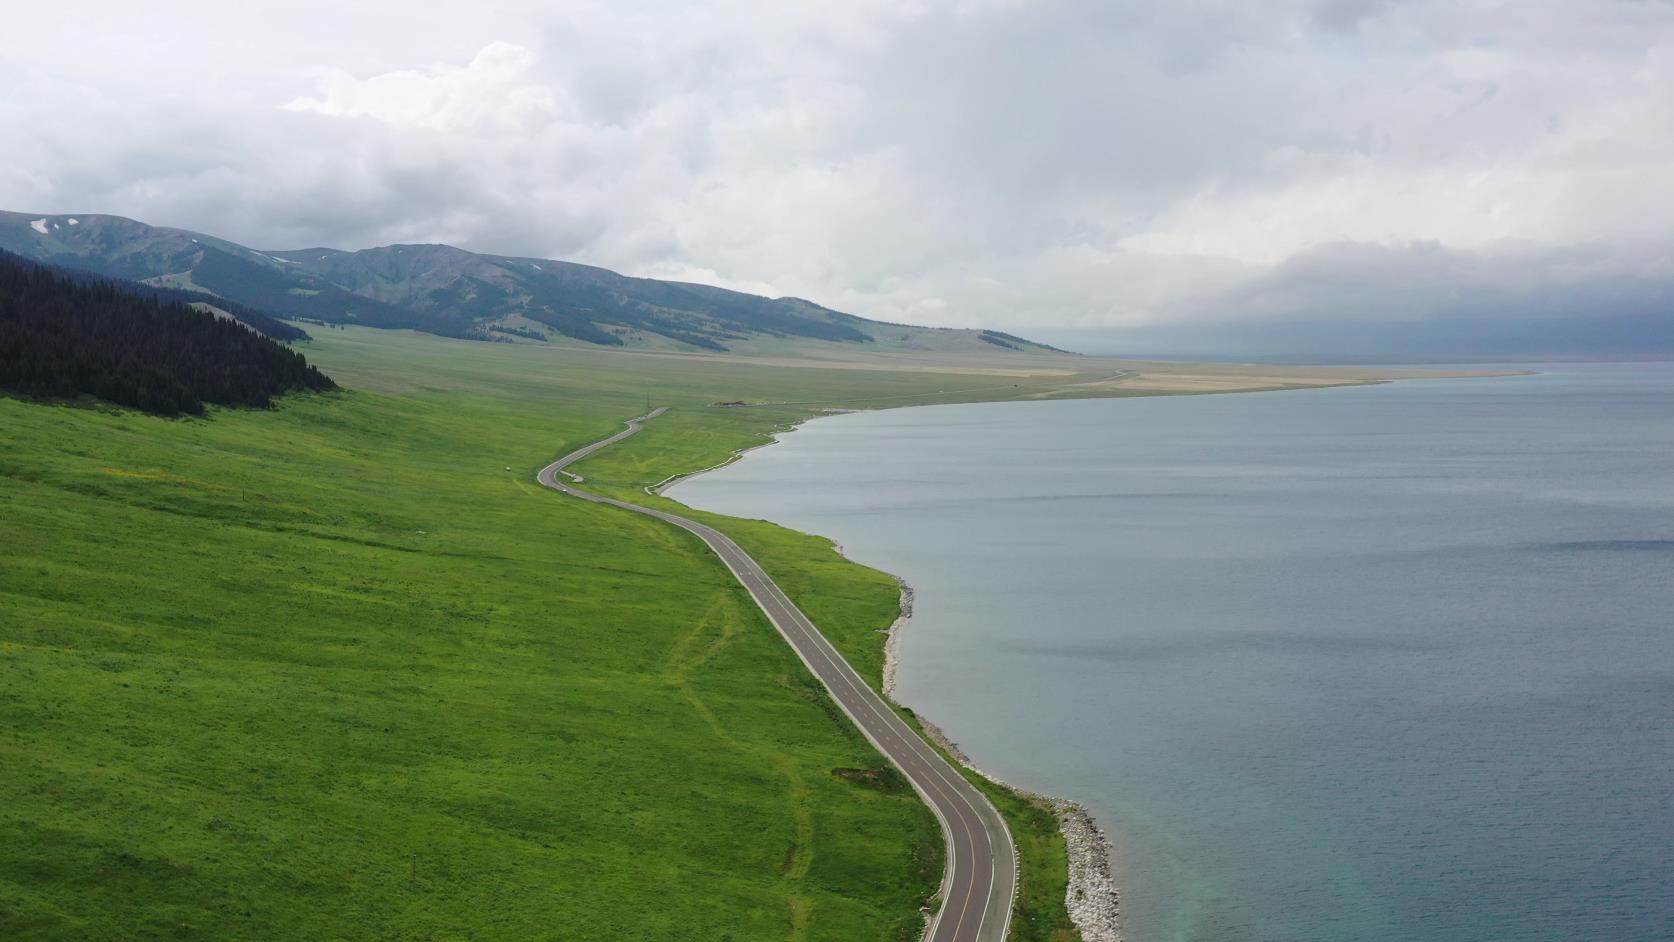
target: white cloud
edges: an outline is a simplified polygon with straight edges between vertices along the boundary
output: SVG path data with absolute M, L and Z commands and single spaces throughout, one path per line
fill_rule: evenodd
M 554 89 L 530 81 L 529 73 L 536 58 L 530 49 L 498 41 L 484 48 L 464 67 L 441 65 L 422 70 L 403 69 L 360 80 L 342 69 L 323 67 L 310 70 L 308 75 L 320 86 L 320 97 L 297 97 L 282 107 L 287 111 L 310 112 L 337 118 L 368 117 L 399 128 L 420 128 L 438 131 L 468 132 L 486 127 L 513 132 L 557 115 L 559 108 Z

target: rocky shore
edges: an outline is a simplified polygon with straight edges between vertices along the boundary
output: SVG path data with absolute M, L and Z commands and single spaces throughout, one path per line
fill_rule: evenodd
M 912 614 L 914 598 L 913 588 L 896 575 L 895 579 L 900 589 L 900 614 L 885 631 L 886 636 L 882 680 L 882 691 L 885 697 L 893 700 L 893 693 L 899 660 L 897 649 L 897 641 L 902 630 L 910 619 Z M 841 547 L 837 546 L 838 552 L 841 553 Z
M 1071 801 L 1057 800 L 1054 805 L 1066 843 L 1069 866 L 1069 883 L 1065 901 L 1071 918 L 1080 931 L 1084 942 L 1119 942 L 1119 892 L 1110 873 L 1110 842 L 1084 807 Z

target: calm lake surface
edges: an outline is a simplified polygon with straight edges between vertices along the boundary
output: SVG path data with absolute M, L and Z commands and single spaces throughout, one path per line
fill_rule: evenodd
M 936 407 L 845 415 L 815 421 L 726 469 L 680 485 L 671 495 L 700 508 L 769 520 L 838 539 L 852 558 L 903 576 L 917 589 L 917 611 L 902 640 L 898 698 L 941 725 L 990 773 L 1027 788 L 1074 797 L 1092 807 L 1115 841 L 1126 938 L 1132 942 L 1292 940 L 1645 940 L 1674 938 L 1674 364 L 1539 366 L 1544 375 L 1284 393 Z

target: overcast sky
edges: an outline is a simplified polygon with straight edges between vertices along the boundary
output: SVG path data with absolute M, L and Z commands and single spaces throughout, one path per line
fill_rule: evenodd
M 0 98 L 0 208 L 37 212 L 106 212 L 206 231 L 264 249 L 440 241 L 476 250 L 581 260 L 626 272 L 795 296 L 884 319 L 1029 331 L 1259 322 L 1410 322 L 1484 316 L 1667 312 L 1674 276 L 1674 4 L 1667 0 L 1136 2 L 1118 0 L 788 3 L 498 2 L 60 2 L 6 10 Z

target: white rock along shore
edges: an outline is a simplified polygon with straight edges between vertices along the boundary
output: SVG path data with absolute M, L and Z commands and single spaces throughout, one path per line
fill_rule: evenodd
M 882 677 L 882 688 L 884 696 L 892 701 L 899 658 L 897 650 L 897 642 L 904 627 L 911 617 L 914 599 L 914 593 L 912 587 L 897 576 L 895 580 L 899 586 L 900 596 L 900 614 L 885 631 L 886 636 Z M 843 553 L 841 546 L 834 543 L 839 553 Z
M 1084 807 L 1074 802 L 1060 799 L 1053 802 L 1060 826 L 1065 836 L 1069 866 L 1069 879 L 1066 902 L 1070 917 L 1080 931 L 1084 942 L 1119 942 L 1119 892 L 1110 872 L 1111 847 L 1107 837 Z

